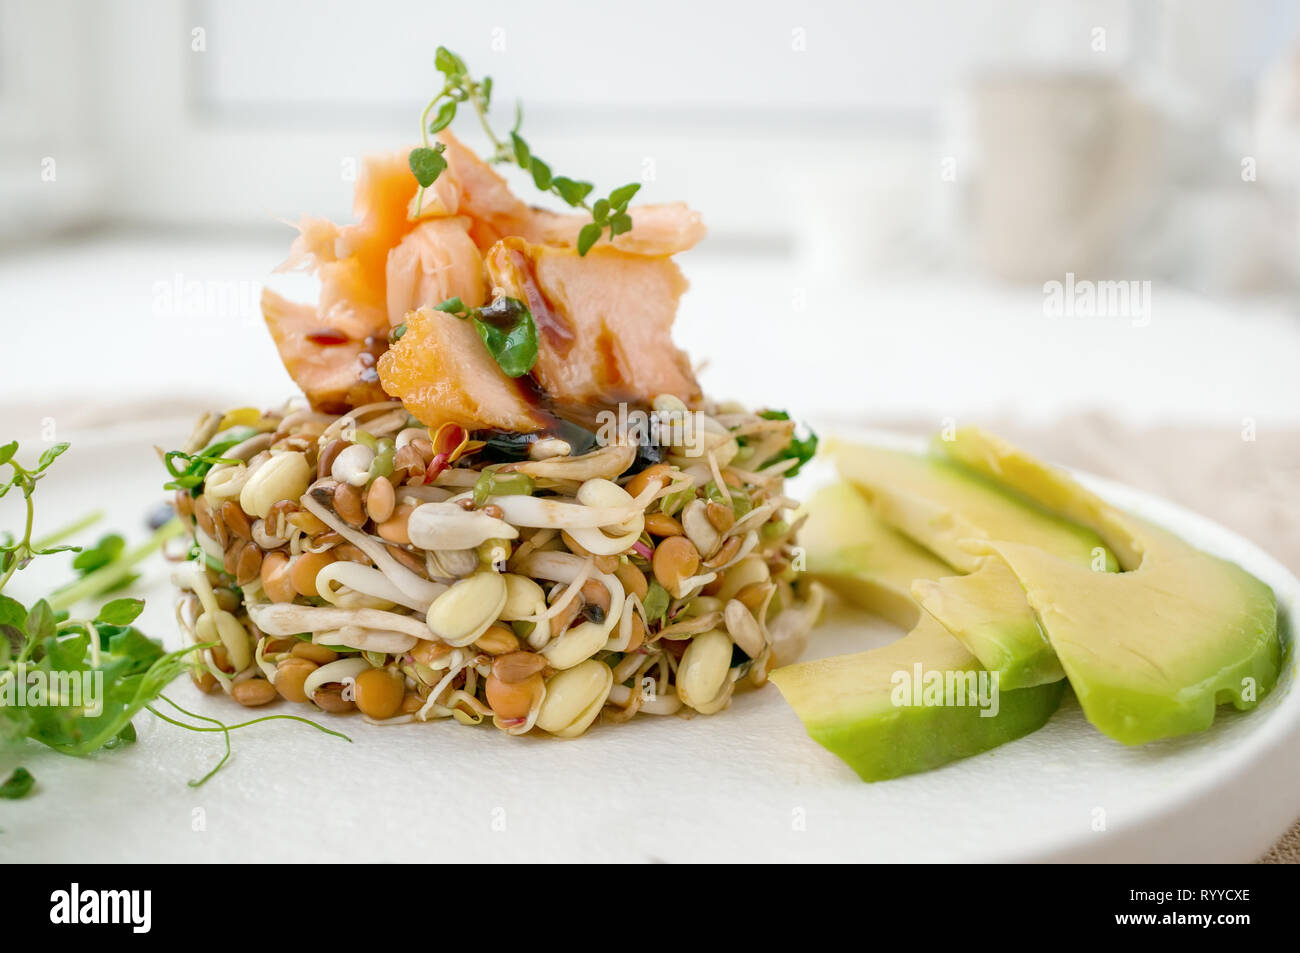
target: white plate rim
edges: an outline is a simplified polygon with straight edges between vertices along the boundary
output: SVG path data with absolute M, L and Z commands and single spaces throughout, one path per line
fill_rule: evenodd
M 1006 862 L 1087 862 L 1146 861 L 1193 862 L 1203 857 L 1204 842 L 1195 844 L 1186 838 L 1186 832 L 1222 828 L 1217 815 L 1226 808 L 1253 812 L 1257 835 L 1250 860 L 1263 853 L 1300 817 L 1300 805 L 1290 793 L 1300 789 L 1300 694 L 1293 690 L 1297 672 L 1295 626 L 1300 614 L 1300 578 L 1251 540 L 1192 510 L 1157 495 L 1078 469 L 1054 464 L 1072 475 L 1089 489 L 1122 508 L 1134 510 L 1177 533 L 1215 541 L 1207 550 L 1236 562 L 1272 587 L 1278 602 L 1279 628 L 1284 648 L 1282 670 L 1273 692 L 1284 693 L 1281 702 L 1247 736 L 1247 740 L 1216 760 L 1222 770 L 1210 784 L 1148 806 L 1112 828 L 1102 843 L 1084 833 L 1062 835 L 1028 852 L 1016 851 L 989 859 Z M 929 441 L 924 437 L 868 427 L 829 424 L 818 431 L 831 438 L 914 452 L 925 452 Z M 1221 846 L 1233 853 L 1241 853 L 1240 839 L 1236 836 Z M 1243 798 L 1241 779 L 1252 772 L 1251 795 Z M 827 459 L 818 458 L 826 483 L 832 466 Z

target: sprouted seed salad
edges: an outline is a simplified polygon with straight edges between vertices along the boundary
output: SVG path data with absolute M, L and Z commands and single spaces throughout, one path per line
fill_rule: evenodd
M 183 586 L 177 621 L 193 643 L 219 643 L 202 650 L 196 684 L 254 707 L 281 697 L 332 712 L 359 710 L 369 721 L 399 723 L 451 718 L 465 725 L 488 721 L 511 735 L 539 729 L 565 738 L 582 734 L 596 721 L 618 723 L 636 715 L 719 712 L 739 688 L 762 685 L 771 666 L 797 657 L 819 608 L 819 596 L 800 593 L 791 563 L 795 502 L 782 494 L 784 476 L 800 459 L 779 456 L 791 441 L 793 424 L 723 407 L 699 418 L 699 447 L 664 446 L 662 459 L 650 463 L 642 445 L 617 444 L 579 451 L 560 437 L 514 442 L 445 424 L 430 432 L 397 403 L 382 403 L 336 415 L 290 406 L 279 412 L 240 411 L 202 423 L 188 456 L 171 458 L 203 481 L 176 491 L 176 510 L 193 528 L 196 559 L 176 576 Z
M 283 699 L 388 725 L 452 719 L 466 726 L 487 722 L 513 736 L 536 731 L 567 738 L 640 716 L 719 712 L 739 690 L 763 685 L 772 666 L 797 658 L 821 608 L 821 591 L 798 578 L 795 506 L 783 485 L 815 451 L 817 441 L 781 411 L 755 411 L 706 399 L 670 332 L 685 281 L 671 257 L 704 235 L 697 214 L 680 204 L 629 207 L 635 183 L 588 202 L 594 185 L 551 173 L 515 129 L 499 138 L 488 122 L 492 81 L 473 79 L 458 56 L 438 50 L 444 86 L 421 117 L 421 145 L 407 155 L 370 158 L 357 182 L 357 226 L 304 219 L 287 266 L 311 269 L 321 283 L 319 303 L 302 306 L 267 292 L 262 307 L 284 364 L 307 398 L 270 410 L 243 408 L 205 415 L 185 447 L 164 454 L 177 514 L 192 535 L 191 559 L 178 571 L 177 621 L 188 642 L 195 684 L 253 708 Z M 517 165 L 541 188 L 581 211 L 566 215 L 529 207 L 446 128 L 467 103 L 492 143 L 491 161 Z

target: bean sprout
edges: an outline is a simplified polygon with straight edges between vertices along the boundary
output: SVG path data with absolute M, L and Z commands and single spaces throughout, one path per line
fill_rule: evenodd
M 388 726 L 447 719 L 469 726 L 487 721 L 512 736 L 545 730 L 565 737 L 583 732 L 603 705 L 606 724 L 693 709 L 708 714 L 728 707 L 737 684 L 761 685 L 770 668 L 801 648 L 821 608 L 822 592 L 791 578 L 797 503 L 781 493 L 784 474 L 795 461 L 774 459 L 793 433 L 793 424 L 729 409 L 692 422 L 692 446 L 668 447 L 661 466 L 640 472 L 636 441 L 623 440 L 577 455 L 570 440 L 538 437 L 527 460 L 492 458 L 491 441 L 447 423 L 433 430 L 414 425 L 401 403 L 381 400 L 336 417 L 296 405 L 262 415 L 255 435 L 225 453 L 240 464 L 216 464 L 189 504 L 199 563 L 178 578 L 176 618 L 186 644 L 219 643 L 193 654 L 195 681 L 224 692 L 249 679 L 265 680 L 287 697 L 306 697 L 331 711 L 355 706 L 369 723 Z M 271 505 L 260 519 L 227 506 L 266 462 L 288 453 L 302 453 L 317 482 Z M 685 526 L 686 536 L 674 547 L 697 554 L 660 582 L 657 556 L 665 526 Z M 708 644 L 709 678 L 690 668 L 696 697 L 678 691 L 682 653 L 702 637 Z M 365 445 L 341 490 L 319 458 L 328 446 L 333 457 L 360 443 Z M 724 604 L 740 598 L 755 624 L 731 608 L 744 651 L 729 657 Z M 643 597 L 653 582 L 670 591 L 669 603 L 652 617 Z M 211 440 L 222 418 L 211 414 L 196 431 L 200 448 Z M 259 559 L 246 571 L 234 547 L 255 546 Z M 664 398 L 663 408 L 677 410 L 681 400 Z M 734 512 L 721 522 L 715 503 Z
M 402 591 L 420 604 L 422 611 L 445 590 L 445 586 L 422 579 L 391 556 L 384 545 L 371 536 L 353 529 L 313 499 L 307 494 L 301 500 L 303 507 L 329 526 L 371 558 L 383 573 Z

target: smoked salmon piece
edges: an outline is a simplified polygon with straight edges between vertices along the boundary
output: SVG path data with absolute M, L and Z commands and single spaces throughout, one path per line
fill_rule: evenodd
M 408 219 L 407 208 L 418 187 L 404 153 L 370 156 L 363 160 L 355 190 L 354 212 L 359 221 L 355 225 L 341 226 L 319 219 L 305 218 L 299 225 L 300 235 L 291 248 L 290 254 L 279 270 L 304 269 L 314 271 L 322 284 L 318 305 L 320 324 L 337 329 L 354 339 L 386 334 L 389 325 L 386 286 L 388 256 L 415 224 Z
M 402 323 L 407 313 L 422 307 L 435 305 L 458 296 L 468 307 L 481 307 L 488 297 L 481 254 L 468 233 L 469 220 L 461 217 L 423 220 L 387 255 L 386 286 L 388 323 L 394 327 Z
M 690 249 L 706 235 L 706 229 L 699 214 L 681 202 L 630 207 L 628 213 L 632 220 L 632 229 L 612 239 L 613 248 L 630 253 L 648 256 L 667 256 Z M 525 235 L 533 243 L 577 248 L 579 230 L 591 220 L 588 214 L 563 214 L 534 208 L 531 226 Z M 610 244 L 607 232 L 597 247 Z
M 671 332 L 681 294 L 689 287 L 676 264 L 666 257 L 647 257 L 597 245 L 581 258 L 574 249 L 533 245 L 520 238 L 507 238 L 490 248 L 484 258 L 490 285 L 527 304 L 539 331 L 539 356 L 532 373 L 543 393 L 560 403 L 605 406 L 623 401 L 647 404 L 658 394 L 672 394 L 689 403 L 702 396 L 686 355 L 674 346 Z
M 526 398 L 526 384 L 508 378 L 490 355 L 471 322 L 427 307 L 406 314 L 406 331 L 378 361 L 378 371 L 386 393 L 401 400 L 407 410 L 428 427 L 435 428 L 449 421 L 470 430 L 489 428 L 525 433 L 543 429 L 548 419 Z
M 520 230 L 528 226 L 532 210 L 510 190 L 504 179 L 490 166 L 464 145 L 448 130 L 443 130 L 437 137 L 446 147 L 443 155 L 448 167 L 424 194 L 419 205 L 420 217 L 465 216 L 471 220 L 470 233 L 480 248 L 487 248 L 504 236 L 520 234 Z M 407 214 L 416 215 L 416 197 L 412 196 Z
M 263 295 L 263 312 L 285 367 L 316 408 L 339 413 L 365 402 L 388 400 L 377 379 L 374 359 L 386 348 L 389 327 L 400 323 L 408 311 L 458 296 L 472 306 L 482 305 L 487 295 L 480 251 L 468 235 L 469 219 L 449 218 L 410 222 L 406 210 L 418 187 L 403 154 L 369 157 L 363 163 L 357 184 L 355 209 L 359 222 L 344 227 L 319 219 L 304 219 L 283 269 L 304 268 L 315 272 L 322 286 L 316 307 L 290 303 L 273 294 Z
M 388 399 L 379 382 L 375 364 L 387 340 L 382 337 L 351 338 L 339 329 L 321 325 L 315 306 L 291 302 L 268 290 L 263 290 L 261 302 L 264 317 L 286 370 L 308 398 L 314 408 L 325 413 L 343 413 L 354 407 Z
M 554 423 L 553 413 L 572 418 L 592 409 L 612 407 L 621 401 L 647 406 L 658 394 L 673 394 L 688 402 L 700 399 L 700 390 L 685 354 L 672 345 L 671 330 L 680 296 L 688 285 L 671 259 L 634 255 L 611 248 L 594 248 L 583 258 L 574 249 L 538 246 L 514 236 L 492 245 L 483 261 L 492 290 L 525 302 L 538 328 L 538 358 L 529 376 L 513 381 L 495 363 L 470 322 L 426 307 L 405 315 L 406 332 L 377 363 L 383 388 L 428 427 L 452 421 L 471 430 L 491 428 L 520 432 L 540 430 Z
M 418 188 L 405 153 L 367 157 L 356 183 L 354 226 L 305 217 L 283 269 L 302 268 L 315 272 L 322 286 L 316 307 L 293 304 L 269 292 L 262 297 L 265 317 L 286 369 L 316 407 L 336 413 L 393 395 L 427 426 L 452 421 L 471 429 L 538 430 L 554 422 L 552 412 L 614 405 L 622 400 L 646 405 L 655 395 L 672 393 L 689 402 L 701 395 L 686 356 L 672 345 L 671 329 L 685 281 L 668 256 L 693 246 L 705 233 L 698 214 L 681 204 L 633 207 L 631 230 L 610 242 L 606 237 L 581 258 L 574 248 L 587 216 L 537 210 L 516 197 L 496 171 L 444 129 L 447 169 L 423 195 L 419 217 L 413 217 Z M 483 306 L 497 290 L 526 302 L 540 330 L 539 357 L 530 377 L 512 381 L 497 366 L 471 323 L 430 309 L 457 296 L 470 308 Z M 387 355 L 388 331 L 405 322 L 408 331 Z
M 536 244 L 576 247 L 579 230 L 591 220 L 587 213 L 556 213 L 528 206 L 508 189 L 507 183 L 492 167 L 464 145 L 447 129 L 438 134 L 449 167 L 422 198 L 422 215 L 465 215 L 473 221 L 470 231 L 479 247 L 485 250 L 502 238 L 517 236 Z M 699 214 L 681 203 L 636 206 L 629 209 L 633 224 L 631 230 L 612 239 L 612 247 L 631 253 L 654 256 L 668 256 L 695 246 L 707 233 Z M 600 245 L 611 244 L 607 234 Z

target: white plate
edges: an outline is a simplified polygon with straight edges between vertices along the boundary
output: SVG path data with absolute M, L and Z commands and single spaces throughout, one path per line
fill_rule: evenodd
M 0 858 L 9 861 L 741 861 L 994 861 L 1031 860 L 1252 861 L 1292 822 L 1300 779 L 1300 700 L 1292 690 L 1296 666 L 1289 656 L 1280 686 L 1250 714 L 1221 709 L 1211 731 L 1131 750 L 1089 727 L 1071 696 L 1043 730 L 1015 742 L 928 773 L 870 785 L 809 739 L 774 687 L 743 695 L 722 715 L 690 719 L 641 717 L 626 725 L 598 728 L 577 741 L 510 738 L 494 730 L 464 728 L 448 722 L 380 729 L 347 717 L 325 719 L 354 738 L 350 745 L 298 724 L 276 721 L 236 733 L 233 761 L 203 788 L 186 786 L 220 757 L 220 736 L 192 734 L 140 715 L 137 745 L 82 760 L 63 757 L 36 746 L 2 755 L 0 771 L 23 763 L 38 777 L 38 795 L 18 802 L 0 801 Z M 188 426 L 172 423 L 80 436 L 39 492 L 38 533 L 98 506 L 108 510 L 105 524 L 139 538 L 142 516 L 160 497 L 161 472 L 150 445 L 179 445 Z M 1256 546 L 1176 506 L 1120 486 L 1088 480 L 1113 501 L 1170 527 L 1197 545 L 1238 562 L 1274 587 L 1289 617 L 1294 618 L 1300 582 Z M 883 644 L 900 633 L 863 615 L 835 612 L 815 637 L 813 654 L 828 655 Z M 149 600 L 143 627 L 176 645 L 167 566 L 150 562 L 139 588 Z M 183 705 L 233 723 L 248 713 L 223 699 L 202 697 L 183 679 L 171 691 Z M 61 580 L 62 556 L 20 574 L 12 592 L 21 599 Z M 13 501 L 6 499 L 0 525 L 13 525 Z M 801 480 L 801 492 L 825 476 L 814 471 Z

